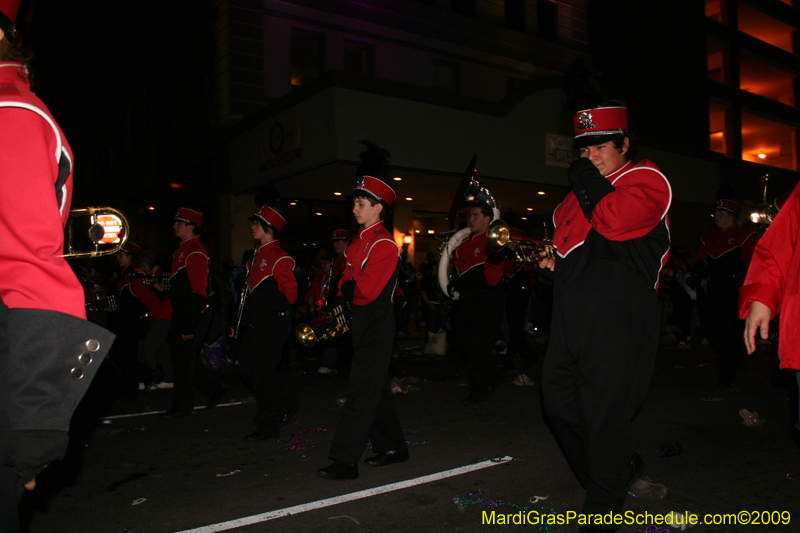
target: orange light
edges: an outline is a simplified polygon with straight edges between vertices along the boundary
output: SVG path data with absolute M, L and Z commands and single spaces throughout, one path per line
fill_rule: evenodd
M 155 209 L 155 207 L 153 206 L 148 206 L 148 208 L 147 209 L 151 211 L 154 211 Z
M 405 199 L 408 201 L 413 201 L 413 198 L 411 197 L 406 197 Z
M 545 191 L 538 191 L 538 193 L 536 194 L 540 195 L 544 195 L 546 194 Z
M 333 194 L 336 196 L 340 196 L 343 194 L 340 192 L 334 192 Z
M 759 153 L 758 156 L 758 158 L 762 159 L 766 159 L 767 155 L 763 153 Z
M 320 212 L 314 213 L 318 216 L 322 216 L 322 213 Z
M 412 240 L 412 236 L 408 233 L 403 236 L 403 243 L 406 244 L 411 244 Z
M 297 202 L 290 202 L 289 205 L 293 206 L 297 205 Z
M 396 181 L 402 181 L 402 178 L 400 177 L 394 177 L 393 180 Z
M 533 211 L 533 208 L 527 207 L 529 208 L 525 208 L 529 211 Z

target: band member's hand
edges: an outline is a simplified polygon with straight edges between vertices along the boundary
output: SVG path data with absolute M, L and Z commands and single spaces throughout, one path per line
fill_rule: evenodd
M 767 341 L 769 334 L 769 324 L 772 314 L 770 308 L 757 300 L 750 303 L 748 314 L 745 322 L 744 341 L 748 354 L 752 354 L 756 348 L 756 342 L 755 337 L 757 329 L 762 339 Z
M 162 283 L 158 282 L 159 283 L 154 283 L 150 286 L 154 289 L 162 292 L 164 291 L 164 287 Z
M 232 326 L 230 329 L 230 332 L 228 336 L 229 338 L 233 338 L 236 339 L 237 337 L 234 332 L 234 330 Z
M 31 491 L 35 489 L 36 485 L 36 480 L 35 478 L 29 482 L 24 484 L 25 489 L 29 491 Z
M 541 257 L 538 263 L 538 267 L 542 269 L 548 269 L 554 272 L 555 266 L 555 257 L 548 257 L 546 252 L 540 252 Z
M 193 334 L 187 335 L 183 335 L 182 333 L 181 338 L 185 341 L 187 341 L 193 339 L 194 335 Z
M 602 176 L 592 162 L 588 158 L 582 157 L 573 162 L 570 166 L 568 173 L 570 184 L 574 187 L 578 186 L 579 183 L 588 179 L 591 179 L 597 176 Z

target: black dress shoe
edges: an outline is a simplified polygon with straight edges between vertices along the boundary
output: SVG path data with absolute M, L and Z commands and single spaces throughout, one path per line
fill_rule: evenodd
M 326 468 L 317 469 L 317 476 L 327 479 L 336 480 L 354 479 L 358 478 L 358 470 L 357 465 L 351 464 L 347 462 L 338 460 Z
M 287 412 L 280 416 L 278 420 L 278 427 L 281 428 L 287 425 L 290 421 L 293 416 L 299 408 L 299 401 Z
M 254 442 L 275 438 L 279 437 L 279 432 L 277 429 L 263 428 L 257 428 L 254 432 L 243 437 L 243 440 Z
M 395 463 L 404 462 L 409 459 L 408 449 L 407 448 L 401 451 L 393 450 L 378 454 L 364 461 L 368 465 L 376 467 L 384 466 Z
M 222 384 L 221 389 L 210 397 L 208 402 L 206 405 L 206 409 L 212 409 L 216 407 L 228 393 L 230 387 L 226 384 Z
M 645 468 L 645 464 L 643 458 L 639 454 L 634 452 L 634 456 L 631 463 L 631 472 L 628 484 L 626 488 L 626 492 L 635 481 L 641 477 L 643 473 Z
M 171 419 L 180 418 L 192 415 L 194 411 L 187 411 L 176 409 L 171 409 L 159 414 L 159 417 L 165 419 Z

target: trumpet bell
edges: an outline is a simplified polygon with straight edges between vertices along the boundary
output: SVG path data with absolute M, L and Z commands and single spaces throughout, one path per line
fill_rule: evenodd
M 296 329 L 296 337 L 301 344 L 305 347 L 312 347 L 318 341 L 317 336 L 313 328 L 306 324 L 299 324 Z
M 497 252 L 505 248 L 510 239 L 510 231 L 508 226 L 502 219 L 496 219 L 490 223 L 487 232 L 487 248 L 492 252 Z

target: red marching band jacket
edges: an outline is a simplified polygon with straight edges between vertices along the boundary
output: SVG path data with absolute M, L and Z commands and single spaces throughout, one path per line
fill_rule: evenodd
M 553 216 L 555 230 L 553 240 L 558 256 L 565 258 L 572 252 L 584 244 L 592 229 L 610 241 L 633 241 L 658 231 L 666 236 L 665 245 L 660 244 L 662 239 L 650 246 L 643 246 L 638 257 L 630 256 L 633 261 L 641 261 L 641 264 L 629 265 L 645 274 L 657 290 L 660 273 L 668 258 L 668 244 L 669 222 L 667 215 L 672 199 L 672 191 L 668 180 L 656 165 L 645 159 L 636 164 L 629 160 L 614 172 L 605 177 L 616 189 L 601 199 L 594 209 L 591 220 L 587 219 L 574 192 L 570 191 L 563 202 L 556 209 Z
M 346 265 L 339 284 L 340 293 L 342 284 L 350 280 L 355 280 L 356 285 L 353 304 L 361 306 L 366 305 L 376 300 L 397 269 L 400 255 L 400 250 L 391 235 L 385 228 L 384 222 L 380 221 L 368 227 L 362 227 L 354 240 L 345 251 Z M 364 269 L 368 262 L 370 269 Z
M 321 261 L 321 267 L 305 295 L 305 301 L 312 299 L 317 306 L 317 320 L 320 321 L 328 317 L 328 313 L 322 311 L 322 307 L 328 302 L 332 302 L 331 298 L 337 291 L 337 287 L 331 287 L 330 284 L 340 278 L 343 274 L 346 264 L 346 258 L 344 252 L 335 258 L 332 263 L 327 261 Z
M 144 278 L 137 277 L 130 281 L 130 290 L 133 295 L 142 302 L 148 310 L 149 320 L 171 320 L 173 311 L 170 298 L 163 301 L 157 296 L 152 288 L 144 283 Z M 152 275 L 160 275 L 164 270 L 157 266 Z M 137 268 L 136 273 L 144 274 L 143 270 Z
M 254 257 L 249 265 L 247 282 L 248 290 L 252 295 L 261 283 L 271 277 L 277 282 L 278 289 L 285 297 L 289 305 L 293 304 L 297 297 L 297 282 L 293 272 L 295 261 L 287 252 L 280 247 L 277 240 L 259 246 Z
M 0 169 L 0 223 L 4 242 L 0 248 L 0 294 L 8 308 L 48 309 L 86 319 L 83 289 L 66 260 L 60 256 L 64 253 L 64 229 L 68 220 L 73 188 L 73 153 L 60 128 L 42 101 L 31 92 L 28 80 L 18 74 L 23 65 L 15 62 L 0 62 L 0 108 L 3 112 L 0 128 L 0 146 L 3 153 Z
M 210 259 L 198 235 L 191 238 L 181 242 L 178 249 L 174 252 L 171 273 L 171 279 L 183 271 L 188 278 L 191 292 L 206 298 L 207 294 L 208 274 Z
M 457 248 L 453 258 L 453 266 L 458 277 L 458 290 L 473 288 L 481 288 L 487 285 L 491 287 L 498 285 L 502 279 L 506 265 L 505 260 L 505 252 L 498 252 L 487 254 L 487 246 L 486 242 L 487 230 L 477 234 L 472 232 Z M 476 267 L 483 267 L 476 271 Z M 479 275 L 481 269 L 483 276 Z

